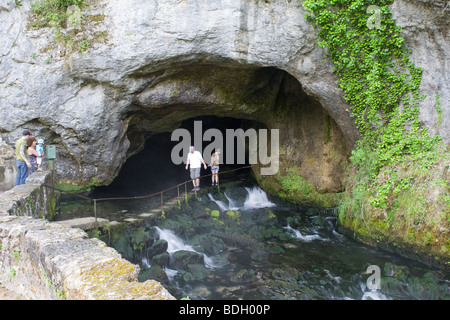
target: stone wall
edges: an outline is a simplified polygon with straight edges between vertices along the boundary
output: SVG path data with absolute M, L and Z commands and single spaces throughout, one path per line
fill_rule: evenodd
M 14 149 L 4 142 L 0 136 L 0 192 L 13 188 L 15 183 L 16 173 L 15 154 Z
M 10 289 L 28 299 L 66 299 L 70 300 L 101 299 L 174 299 L 160 283 L 150 280 L 138 282 L 139 267 L 122 258 L 118 252 L 97 239 L 90 239 L 82 229 L 68 227 L 41 219 L 51 214 L 51 205 L 55 196 L 50 189 L 40 185 L 51 178 L 51 172 L 38 172 L 29 177 L 25 185 L 18 186 L 0 194 L 0 281 L 4 287 Z

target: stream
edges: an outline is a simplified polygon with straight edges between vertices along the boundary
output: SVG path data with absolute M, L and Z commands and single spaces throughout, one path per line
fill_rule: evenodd
M 424 299 L 450 299 L 449 272 L 437 270 L 420 263 L 358 243 L 336 232 L 336 217 L 332 209 L 305 207 L 294 207 L 276 199 L 269 199 L 266 193 L 254 184 L 236 183 L 215 188 L 206 188 L 187 201 L 180 201 L 176 207 L 161 214 L 144 219 L 141 223 L 122 225 L 119 232 L 103 232 L 98 236 L 130 261 L 140 265 L 139 281 L 154 279 L 161 282 L 176 298 L 205 299 L 327 299 L 385 300 Z M 126 214 L 140 213 L 146 210 L 146 204 L 134 202 L 103 203 L 99 210 L 101 216 L 111 218 Z M 59 220 L 82 214 L 80 210 L 66 211 L 63 203 Z M 379 271 L 379 287 L 374 286 L 377 276 L 374 268 Z

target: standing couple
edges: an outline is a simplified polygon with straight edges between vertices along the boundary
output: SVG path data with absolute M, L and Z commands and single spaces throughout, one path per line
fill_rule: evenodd
M 22 137 L 16 141 L 15 150 L 16 154 L 16 158 L 17 174 L 15 185 L 20 185 L 24 184 L 27 177 L 32 173 L 40 169 L 44 152 L 43 146 L 44 142 L 43 139 L 36 140 L 36 138 L 32 137 L 32 133 L 28 130 L 24 130 L 22 133 Z
M 196 151 L 194 147 L 190 145 L 185 168 L 187 170 L 190 164 L 190 176 L 192 180 L 195 192 L 200 190 L 200 174 L 201 164 L 203 164 L 206 171 L 207 166 L 201 155 L 199 151 Z M 212 184 L 212 186 L 218 186 L 219 157 L 222 150 L 218 149 L 211 157 Z

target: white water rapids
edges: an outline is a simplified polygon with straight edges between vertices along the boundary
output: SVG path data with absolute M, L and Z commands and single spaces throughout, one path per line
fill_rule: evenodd
M 277 227 L 285 237 L 278 235 L 272 240 L 264 244 L 278 255 L 277 259 L 269 262 L 278 266 L 275 261 L 280 260 L 280 266 L 273 269 L 265 270 L 270 266 L 259 258 L 256 245 L 251 243 L 248 251 L 237 248 L 233 244 L 219 254 L 213 253 L 209 256 L 201 251 L 210 252 L 201 245 L 197 247 L 189 244 L 189 240 L 185 240 L 176 235 L 172 230 L 162 227 L 154 226 L 158 238 L 166 241 L 168 246 L 166 251 L 172 256 L 175 252 L 182 250 L 195 252 L 204 256 L 204 266 L 209 269 L 211 277 L 204 278 L 200 281 L 185 280 L 183 269 L 177 270 L 167 267 L 163 268 L 171 284 L 188 296 L 201 297 L 218 297 L 222 298 L 239 297 L 245 294 L 252 298 L 261 296 L 273 298 L 279 298 L 296 296 L 290 291 L 279 296 L 276 280 L 269 287 L 262 286 L 257 290 L 253 290 L 251 286 L 246 287 L 246 282 L 258 284 L 261 274 L 270 279 L 274 277 L 284 277 L 295 280 L 297 272 L 302 275 L 302 282 L 297 283 L 299 290 L 312 299 L 325 296 L 330 299 L 338 299 L 387 300 L 393 298 L 377 289 L 369 290 L 358 270 L 351 274 L 354 279 L 349 279 L 349 275 L 344 272 L 355 264 L 354 259 L 360 259 L 358 254 L 352 252 L 345 253 L 354 260 L 337 259 L 325 265 L 322 269 L 319 262 L 334 258 L 329 258 L 328 250 L 330 246 L 335 246 L 345 252 L 347 247 L 342 235 L 325 228 L 326 224 L 305 224 L 303 220 L 298 219 L 284 218 L 284 208 L 276 208 L 277 218 L 284 222 Z M 242 224 L 258 220 L 260 215 L 267 215 L 272 212 L 263 208 L 275 207 L 262 189 L 257 186 L 245 189 L 248 194 L 228 192 L 208 194 L 209 200 L 217 205 L 221 213 L 230 210 L 239 211 Z M 228 234 L 242 240 L 251 237 L 244 233 L 235 235 L 235 229 L 229 230 L 224 229 L 220 232 L 225 238 Z M 284 265 L 283 262 L 289 262 L 294 253 L 297 259 L 293 267 Z M 269 238 L 274 231 L 274 225 L 260 230 L 268 232 Z M 150 260 L 144 257 L 142 263 L 146 268 L 150 268 Z M 315 263 L 313 272 L 308 269 L 309 258 Z M 315 221 L 319 216 L 308 216 L 309 221 Z M 205 206 L 210 210 L 212 203 L 207 202 Z M 253 262 L 257 261 L 258 267 L 254 266 Z M 358 283 L 350 286 L 352 281 Z M 360 290 L 354 290 L 358 285 Z M 320 277 L 320 282 L 315 281 Z M 208 224 L 205 228 L 209 230 Z
M 255 187 L 251 188 L 245 188 L 248 193 L 243 206 L 238 206 L 237 202 L 231 198 L 225 193 L 225 197 L 227 198 L 228 204 L 219 200 L 215 200 L 211 194 L 208 194 L 209 198 L 217 204 L 222 211 L 233 210 L 248 210 L 267 207 L 272 207 L 276 205 L 269 201 L 266 193 L 260 187 Z M 205 266 L 209 268 L 219 267 L 206 255 L 197 251 L 191 246 L 185 243 L 181 238 L 176 235 L 170 229 L 162 229 L 156 226 L 155 229 L 157 231 L 159 238 L 167 241 L 168 245 L 167 251 L 170 255 L 177 251 L 183 250 L 196 252 L 204 255 L 205 262 Z M 150 265 L 146 257 L 143 264 L 149 267 Z
M 195 250 L 193 247 L 185 243 L 181 238 L 174 234 L 171 230 L 167 229 L 162 229 L 156 226 L 155 229 L 158 233 L 159 239 L 165 240 L 168 244 L 167 252 L 172 255 L 175 252 L 182 250 L 196 252 L 204 255 L 205 266 L 211 268 L 216 267 L 211 258 L 204 254 Z
M 302 241 L 309 242 L 313 240 L 318 240 L 327 241 L 327 239 L 325 239 L 316 234 L 310 235 L 303 235 L 299 230 L 292 228 L 289 224 L 288 226 L 283 228 L 283 229 L 287 230 L 289 234 L 290 234 L 296 239 Z
M 241 210 L 243 211 L 268 207 L 273 207 L 277 205 L 268 200 L 267 195 L 260 187 L 256 186 L 252 188 L 245 188 L 248 193 L 243 205 L 239 206 L 236 200 L 234 200 L 225 193 L 224 194 L 228 202 L 228 204 L 221 200 L 217 200 L 208 192 L 209 199 L 218 205 L 222 212 L 230 210 Z M 205 266 L 209 268 L 219 267 L 214 264 L 211 258 L 204 254 L 195 250 L 193 247 L 185 243 L 181 238 L 176 235 L 170 229 L 162 229 L 156 226 L 155 229 L 157 231 L 159 238 L 167 241 L 168 245 L 167 251 L 170 255 L 179 250 L 184 250 L 196 252 L 204 255 L 205 262 Z M 299 230 L 295 229 L 288 225 L 289 226 L 283 228 L 293 237 L 298 240 L 308 242 L 314 240 L 320 240 L 325 241 L 328 239 L 325 239 L 316 234 L 312 235 L 303 235 Z M 149 266 L 148 261 L 142 261 L 148 266 Z
M 208 196 L 210 200 L 216 203 L 222 211 L 226 211 L 231 210 L 235 211 L 238 210 L 248 210 L 269 207 L 274 207 L 275 204 L 268 200 L 267 194 L 259 187 L 256 186 L 252 188 L 245 188 L 248 194 L 245 201 L 242 206 L 239 206 L 237 202 L 229 197 L 225 192 L 224 194 L 228 201 L 228 204 L 223 201 L 214 199 L 214 197 L 208 192 Z

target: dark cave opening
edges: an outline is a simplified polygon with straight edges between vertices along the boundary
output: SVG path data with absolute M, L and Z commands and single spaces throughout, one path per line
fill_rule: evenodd
M 182 164 L 175 164 L 172 158 L 172 150 L 179 144 L 180 140 L 172 141 L 172 132 L 165 132 L 152 135 L 146 139 L 144 147 L 141 151 L 127 159 L 114 181 L 108 186 L 97 187 L 91 194 L 95 197 L 130 196 L 146 195 L 165 190 L 190 179 L 189 170 L 185 170 L 185 156 Z M 194 145 L 195 133 L 195 122 L 201 123 L 202 135 L 209 129 L 217 129 L 226 137 L 226 129 L 241 129 L 246 130 L 251 127 L 255 129 L 264 127 L 261 123 L 250 120 L 227 117 L 207 116 L 199 116 L 184 121 L 179 128 L 188 130 L 191 136 L 191 145 Z M 223 162 L 220 166 L 219 178 L 221 182 L 237 180 L 253 180 L 250 167 L 224 174 L 227 171 L 249 166 L 248 149 L 245 149 L 245 159 L 237 158 L 237 141 L 234 145 L 234 161 L 230 162 L 223 161 L 227 158 L 227 148 L 223 148 L 222 155 Z M 207 148 L 215 139 L 211 141 L 203 141 L 203 149 L 199 150 L 207 163 L 207 156 L 202 152 L 212 148 Z M 211 176 L 201 178 L 201 185 L 206 187 L 211 185 Z M 210 166 L 205 170 L 202 165 L 201 176 L 210 175 L 211 171 Z M 191 182 L 188 190 L 192 188 Z M 184 154 L 180 153 L 180 157 Z

